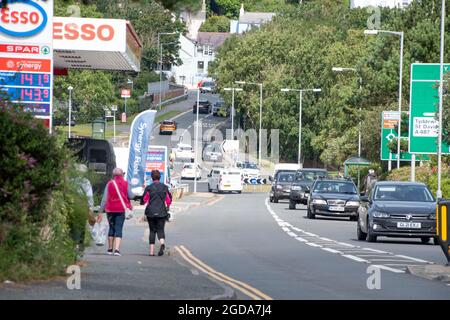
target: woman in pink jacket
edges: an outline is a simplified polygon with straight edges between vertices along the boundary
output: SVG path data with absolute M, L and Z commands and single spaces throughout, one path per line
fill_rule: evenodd
M 130 201 L 133 197 L 133 195 L 129 189 L 127 181 L 123 177 L 124 174 L 122 169 L 117 168 L 113 170 L 113 179 L 107 183 L 101 204 L 101 211 L 106 212 L 109 225 L 108 242 L 108 254 L 118 256 L 120 256 L 120 247 L 122 236 L 122 232 L 125 219 L 125 215 L 126 207 L 131 210 L 132 206 Z M 117 191 L 118 189 L 120 193 L 120 197 Z

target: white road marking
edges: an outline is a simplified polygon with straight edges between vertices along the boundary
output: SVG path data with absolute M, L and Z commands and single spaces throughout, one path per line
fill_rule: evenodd
M 341 256 L 358 262 L 366 263 L 370 263 L 370 262 L 366 260 L 353 255 L 348 255 L 346 254 Z
M 286 233 L 290 236 L 295 238 L 296 237 L 298 236 L 296 234 L 292 232 L 291 232 Z
M 369 248 L 364 248 L 362 249 L 366 250 L 379 253 L 390 254 L 394 254 L 386 251 L 384 251 L 375 249 Z
M 328 248 L 322 248 L 322 250 L 337 254 L 343 254 L 342 252 L 334 249 Z
M 355 248 L 355 246 L 353 245 L 341 242 L 337 242 L 337 244 L 348 247 Z
M 413 263 L 413 261 L 410 261 L 402 259 L 394 259 L 390 258 L 386 259 L 382 258 L 378 259 L 379 258 L 375 258 L 373 259 L 369 259 L 373 262 L 401 262 L 403 263 L 408 262 Z
M 430 264 L 434 264 L 435 263 L 431 262 L 424 260 L 416 258 L 411 257 L 404 255 L 395 255 L 396 257 L 412 260 L 418 262 Z
M 285 227 L 282 227 L 282 230 L 286 232 L 289 232 L 290 231 L 289 228 Z
M 322 248 L 322 246 L 318 244 L 310 242 L 306 243 L 306 244 L 313 247 L 317 247 Z
M 405 271 L 393 268 L 388 267 L 384 265 L 373 265 L 373 266 L 378 268 L 381 269 L 396 273 L 405 273 Z
M 305 242 L 305 243 L 309 241 L 301 237 L 296 237 L 296 241 L 297 240 L 301 242 Z
M 309 232 L 304 232 L 304 234 L 312 237 L 319 237 L 317 235 Z
M 319 237 L 319 239 L 330 242 L 336 242 L 334 240 L 327 238 L 323 237 Z

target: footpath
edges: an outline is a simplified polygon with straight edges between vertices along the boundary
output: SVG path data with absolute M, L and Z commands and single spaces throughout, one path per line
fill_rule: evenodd
M 148 300 L 167 299 L 173 300 L 184 299 L 192 300 L 219 299 L 232 299 L 236 297 L 233 290 L 215 281 L 187 264 L 183 260 L 170 245 L 170 235 L 171 225 L 177 224 L 177 216 L 196 207 L 210 204 L 221 200 L 220 196 L 212 194 L 190 194 L 173 203 L 172 210 L 172 220 L 167 225 L 167 247 L 166 254 L 160 257 L 156 256 L 152 257 L 148 255 L 148 225 L 144 220 L 144 212 L 143 207 L 135 207 L 135 217 L 125 222 L 123 244 L 121 248 L 122 257 L 106 255 L 106 248 L 93 245 L 86 249 L 84 256 L 80 262 L 81 269 L 81 289 L 71 290 L 67 288 L 67 280 L 70 275 L 61 277 L 48 281 L 33 282 L 24 284 L 0 284 L 0 300 L 19 299 L 61 300 L 118 299 Z

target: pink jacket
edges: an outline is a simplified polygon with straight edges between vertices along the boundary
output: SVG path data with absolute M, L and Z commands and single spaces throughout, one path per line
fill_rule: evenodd
M 116 213 L 125 212 L 125 208 L 123 206 L 118 195 L 115 187 L 112 181 L 109 181 L 106 187 L 106 197 L 105 212 L 110 213 Z M 125 204 L 128 209 L 132 209 L 131 203 L 128 197 L 128 183 L 122 176 L 117 176 L 113 178 L 118 187 L 123 200 Z

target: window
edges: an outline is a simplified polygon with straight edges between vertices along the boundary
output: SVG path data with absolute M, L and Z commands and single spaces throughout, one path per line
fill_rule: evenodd
M 198 72 L 203 72 L 204 70 L 204 61 L 199 61 L 198 60 L 197 65 Z
M 208 45 L 204 45 L 203 48 L 203 55 L 207 55 L 212 56 L 213 52 L 213 50 L 212 46 Z

